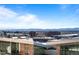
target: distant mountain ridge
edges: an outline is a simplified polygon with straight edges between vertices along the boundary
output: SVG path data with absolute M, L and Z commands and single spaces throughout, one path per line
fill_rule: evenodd
M 79 28 L 62 28 L 58 29 L 10 29 L 0 30 L 1 31 L 79 31 Z

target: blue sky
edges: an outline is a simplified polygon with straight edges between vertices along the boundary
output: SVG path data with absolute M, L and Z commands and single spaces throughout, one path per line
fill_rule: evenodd
M 1 4 L 0 7 L 0 28 L 3 29 L 23 29 L 36 28 L 47 29 L 62 28 L 72 28 L 79 27 L 79 4 Z

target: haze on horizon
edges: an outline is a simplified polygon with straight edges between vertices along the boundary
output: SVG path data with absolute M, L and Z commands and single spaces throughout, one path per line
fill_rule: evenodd
M 33 28 L 37 29 L 35 28 L 40 29 L 50 29 L 65 28 L 78 28 L 79 26 L 79 4 L 0 4 L 0 29 L 27 29 L 31 28 L 35 29 Z

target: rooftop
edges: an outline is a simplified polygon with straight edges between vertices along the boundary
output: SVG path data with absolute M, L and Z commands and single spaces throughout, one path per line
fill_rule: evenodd
M 31 38 L 24 39 L 14 38 L 0 38 L 0 41 L 12 42 L 21 43 L 29 44 L 33 44 L 33 39 Z
M 48 42 L 47 41 L 47 45 L 64 45 L 67 44 L 65 45 L 70 44 L 76 44 L 74 43 L 79 44 L 79 37 L 76 38 L 72 38 L 66 39 L 54 40 L 52 40 Z
M 59 45 L 63 45 L 72 44 L 70 45 L 75 44 L 79 44 L 79 37 L 75 37 L 77 38 L 69 38 L 67 39 L 63 38 L 58 40 L 56 39 L 50 40 L 47 42 L 35 42 L 34 41 L 35 45 L 47 47 L 45 46 L 52 46 Z

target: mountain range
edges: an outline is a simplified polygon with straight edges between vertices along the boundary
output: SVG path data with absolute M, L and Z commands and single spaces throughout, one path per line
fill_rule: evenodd
M 8 29 L 0 30 L 1 31 L 28 31 L 26 32 L 31 31 L 78 31 L 79 33 L 79 28 L 62 28 L 58 29 Z

